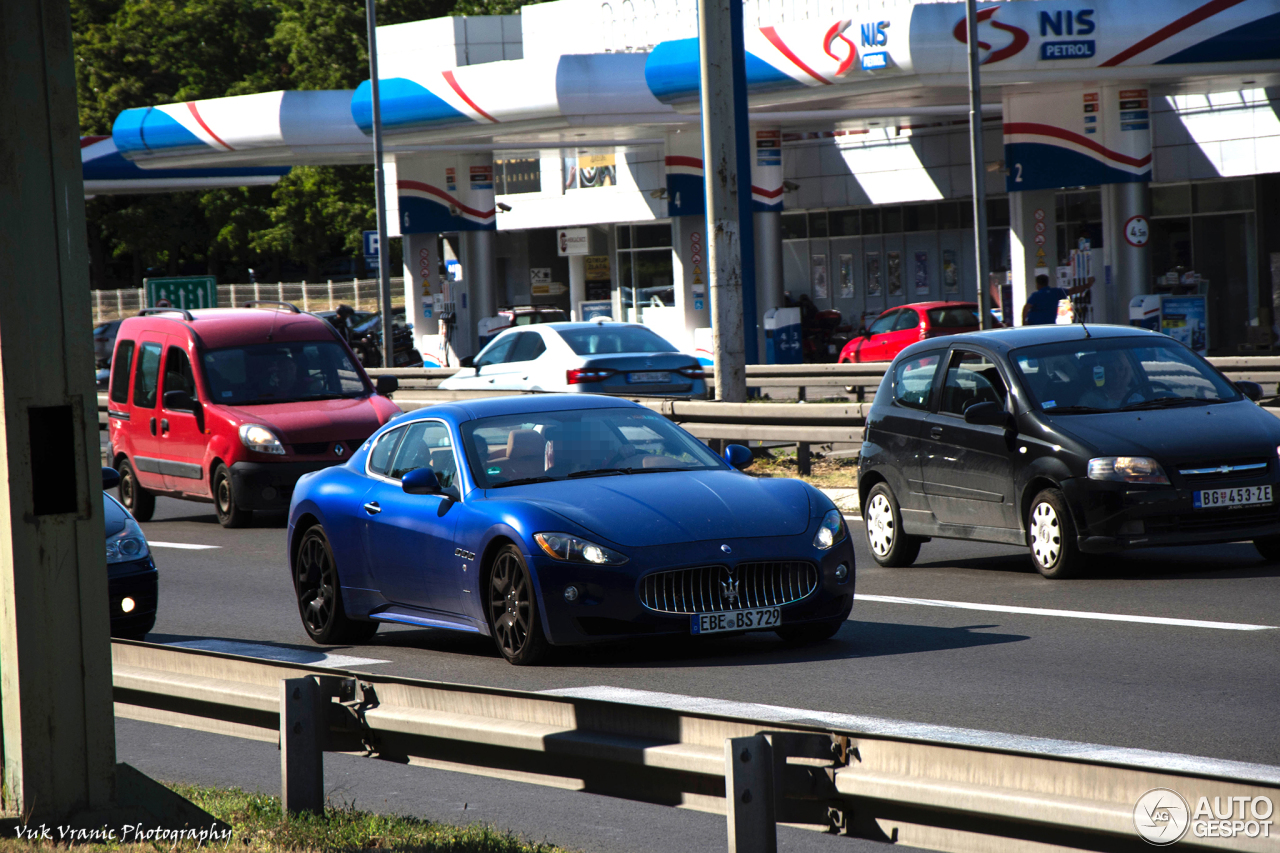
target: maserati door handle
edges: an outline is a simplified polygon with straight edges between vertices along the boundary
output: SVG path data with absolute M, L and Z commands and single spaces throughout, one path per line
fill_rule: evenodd
M 376 515 L 382 511 L 378 502 L 374 501 L 363 504 L 363 507 L 366 512 L 371 515 Z
M 938 426 L 933 426 L 930 430 L 930 434 L 931 438 L 935 439 L 939 439 L 942 437 L 943 431 L 942 427 Z

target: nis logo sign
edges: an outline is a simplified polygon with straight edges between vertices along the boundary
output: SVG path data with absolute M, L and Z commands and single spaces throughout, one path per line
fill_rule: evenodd
M 1080 10 L 1061 10 L 1053 12 L 1039 11 L 1039 33 L 1042 38 L 1069 36 L 1086 36 L 1094 33 L 1096 26 L 1092 18 L 1094 9 L 1082 9 Z M 1041 43 L 1040 60 L 1076 59 L 1091 58 L 1096 54 L 1096 42 L 1092 39 L 1078 39 L 1047 41 Z

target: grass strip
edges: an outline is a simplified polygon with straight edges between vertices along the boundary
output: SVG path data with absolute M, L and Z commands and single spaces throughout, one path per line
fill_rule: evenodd
M 346 805 L 326 807 L 323 815 L 303 815 L 285 819 L 279 797 L 235 789 L 166 783 L 168 787 L 233 828 L 229 840 L 211 842 L 200 848 L 194 841 L 170 841 L 75 843 L 76 853 L 152 853 L 201 850 L 227 850 L 242 853 L 274 853 L 281 850 L 302 853 L 367 850 L 403 851 L 407 853 L 565 853 L 564 849 L 550 844 L 526 841 L 511 833 L 499 831 L 481 823 L 458 826 L 410 817 L 378 814 Z M 12 837 L 0 839 L 0 853 L 17 853 L 64 848 L 70 845 L 59 841 L 57 828 L 51 828 L 52 840 L 19 840 Z M 117 829 L 116 839 L 124 837 Z

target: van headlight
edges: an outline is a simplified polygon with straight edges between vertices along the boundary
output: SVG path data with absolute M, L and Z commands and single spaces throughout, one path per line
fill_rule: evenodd
M 595 543 L 563 533 L 550 532 L 534 534 L 534 539 L 546 554 L 556 560 L 601 565 L 620 565 L 629 561 L 624 555 Z
M 828 550 L 847 536 L 847 529 L 842 515 L 839 509 L 832 509 L 825 515 L 813 541 L 813 546 L 820 550 Z
M 285 455 L 285 450 L 280 440 L 273 431 L 264 426 L 255 424 L 244 424 L 239 427 L 239 436 L 244 446 L 250 450 L 263 453 L 277 455 Z
M 1116 457 L 1101 457 L 1090 459 L 1088 465 L 1088 476 L 1090 480 L 1125 482 L 1125 483 L 1170 485 L 1168 478 L 1157 461 L 1149 457 L 1120 456 Z
M 147 541 L 140 527 L 134 519 L 126 517 L 124 529 L 106 539 L 106 555 L 108 564 L 136 561 L 149 556 L 149 549 Z

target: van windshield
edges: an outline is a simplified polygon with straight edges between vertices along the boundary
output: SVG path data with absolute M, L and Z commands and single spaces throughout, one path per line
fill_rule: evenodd
M 230 405 L 277 403 L 324 399 L 359 397 L 369 393 L 366 384 L 342 347 L 335 341 L 301 341 L 227 348 L 205 352 L 202 359 L 213 402 Z

